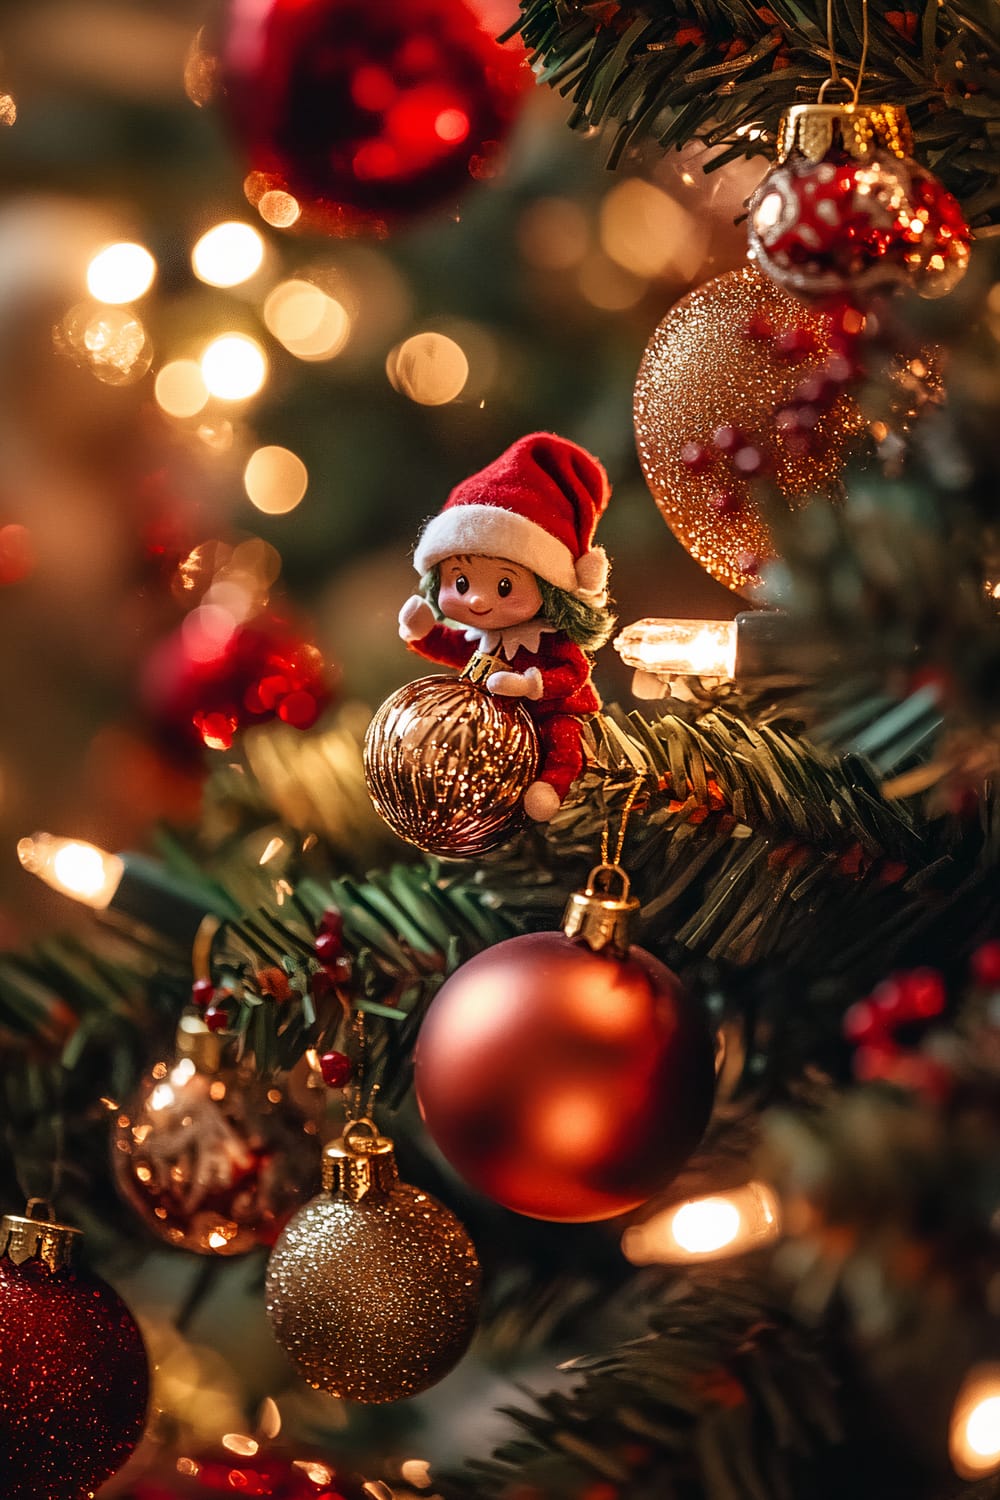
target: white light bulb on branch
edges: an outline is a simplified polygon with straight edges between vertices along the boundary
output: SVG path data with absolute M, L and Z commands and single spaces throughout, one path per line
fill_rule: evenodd
M 225 912 L 212 910 L 206 897 L 178 883 L 161 865 L 141 855 L 109 853 L 86 841 L 42 832 L 18 840 L 17 853 L 21 866 L 53 889 L 106 915 L 111 920 L 193 949 L 196 973 L 203 971 L 203 949 L 209 946 Z
M 634 1264 L 691 1263 L 742 1254 L 759 1248 L 777 1239 L 781 1232 L 780 1208 L 774 1193 L 762 1182 L 751 1182 L 741 1187 L 675 1204 L 625 1231 L 622 1241 L 623 1254 Z
M 32 836 L 23 838 L 17 843 L 17 854 L 22 867 L 62 894 L 100 910 L 107 908 L 120 884 L 125 868 L 121 858 L 84 841 L 56 836 L 46 833 L 37 833 Z

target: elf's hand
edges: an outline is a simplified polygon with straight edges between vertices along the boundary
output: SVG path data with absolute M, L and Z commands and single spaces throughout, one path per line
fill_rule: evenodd
M 433 610 L 425 598 L 415 594 L 405 602 L 399 613 L 398 619 L 399 637 L 406 642 L 421 640 L 429 633 L 436 623 L 436 618 Z
M 502 670 L 489 674 L 486 685 L 490 692 L 498 695 L 514 697 L 526 697 L 533 700 L 541 699 L 543 692 L 541 673 L 537 667 L 530 667 L 526 673 L 519 673 Z

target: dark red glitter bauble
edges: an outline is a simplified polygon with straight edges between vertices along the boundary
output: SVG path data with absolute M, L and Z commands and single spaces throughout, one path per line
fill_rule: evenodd
M 231 0 L 219 49 L 220 73 L 228 116 L 252 169 L 246 190 L 266 219 L 275 194 L 291 195 L 301 212 L 301 224 L 336 234 L 385 233 L 391 225 L 442 203 L 454 202 L 471 179 L 493 175 L 498 149 L 514 118 L 522 88 L 532 79 L 520 53 L 495 42 L 473 0 L 256 0 Z M 269 222 L 286 225 L 292 220 L 278 215 Z
M 142 1338 L 129 1310 L 111 1287 L 97 1277 L 65 1267 L 54 1271 L 37 1258 L 17 1265 L 5 1255 L 0 1256 L 0 1492 L 6 1500 L 84 1500 L 123 1465 L 142 1435 L 148 1396 L 148 1365 Z
M 430 1134 L 451 1164 L 477 1189 L 510 1209 L 539 1218 L 571 1222 L 605 1219 L 638 1206 L 669 1182 L 700 1139 L 711 1112 L 714 1090 L 714 1047 L 704 1015 L 671 971 L 645 950 L 632 946 L 625 957 L 599 952 L 556 932 L 514 937 L 473 958 L 448 979 L 433 1001 L 421 1029 L 415 1056 L 415 1083 L 420 1110 Z

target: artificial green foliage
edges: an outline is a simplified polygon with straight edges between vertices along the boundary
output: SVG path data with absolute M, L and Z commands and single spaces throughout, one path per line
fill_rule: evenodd
M 740 157 L 769 154 L 782 110 L 791 104 L 812 101 L 830 72 L 824 0 L 780 0 L 754 6 L 746 0 L 646 0 L 642 3 L 582 3 L 578 0 L 523 0 L 519 30 L 540 71 L 538 78 L 572 100 L 571 126 L 584 130 L 607 125 L 611 139 L 610 165 L 644 144 L 670 150 L 697 141 L 712 149 L 712 169 Z M 1000 37 L 991 0 L 923 0 L 906 10 L 870 0 L 871 39 L 862 98 L 905 105 L 911 112 L 919 155 L 959 198 L 974 223 L 992 222 L 1000 209 Z M 833 0 L 838 68 L 851 79 L 857 74 L 862 45 L 861 5 Z

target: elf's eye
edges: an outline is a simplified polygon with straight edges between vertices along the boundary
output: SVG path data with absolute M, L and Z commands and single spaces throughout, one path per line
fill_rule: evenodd
M 468 592 L 470 585 L 468 578 L 464 575 L 459 575 L 454 582 L 455 591 L 459 594 L 464 595 Z
M 502 598 L 506 598 L 511 593 L 513 586 L 511 579 L 507 577 L 503 577 L 498 581 L 497 588 L 498 595 Z

